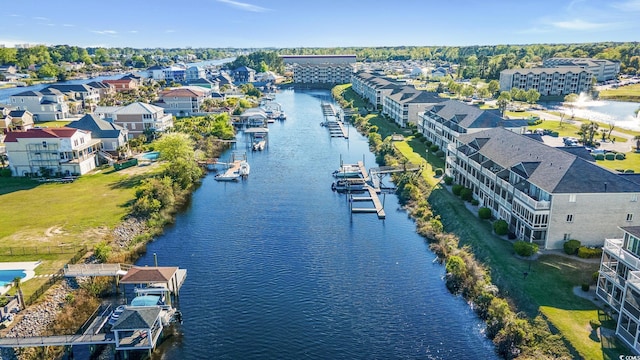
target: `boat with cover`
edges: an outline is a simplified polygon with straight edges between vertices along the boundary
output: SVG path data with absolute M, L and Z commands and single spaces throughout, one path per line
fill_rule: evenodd
M 333 191 L 342 192 L 356 192 L 363 191 L 367 190 L 367 184 L 364 179 L 360 178 L 342 178 L 337 180 L 332 183 L 331 187 Z
M 214 179 L 217 181 L 227 181 L 225 182 L 238 181 L 240 177 L 240 175 L 236 172 L 232 172 L 230 173 L 224 173 L 215 175 Z
M 246 161 L 242 161 L 239 168 L 238 173 L 240 176 L 245 177 L 249 175 L 250 171 L 250 166 L 248 162 Z

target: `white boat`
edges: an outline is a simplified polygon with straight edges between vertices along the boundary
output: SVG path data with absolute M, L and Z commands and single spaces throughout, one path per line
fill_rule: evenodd
M 333 182 L 331 187 L 333 191 L 342 192 L 352 192 L 365 191 L 368 185 L 366 183 L 364 179 L 360 178 L 343 178 L 337 180 Z
M 240 176 L 245 177 L 249 175 L 250 171 L 250 167 L 248 162 L 246 161 L 242 161 L 239 168 L 238 173 Z
M 231 173 L 227 173 L 219 174 L 215 175 L 214 179 L 217 181 L 224 181 L 228 182 L 237 181 L 239 180 L 240 176 L 237 172 L 233 172 Z
M 266 143 L 267 142 L 263 139 L 255 139 L 257 140 L 253 142 L 252 149 L 255 151 L 260 151 L 264 150 Z
M 115 323 L 119 318 L 122 313 L 126 310 L 126 306 L 124 305 L 120 305 L 112 312 L 108 320 L 108 325 L 113 326 Z
M 333 176 L 339 178 L 357 178 L 362 176 L 362 173 L 360 167 L 356 164 L 344 164 L 338 169 L 333 172 Z
M 284 111 L 282 111 L 277 115 L 276 120 L 286 120 L 286 115 Z

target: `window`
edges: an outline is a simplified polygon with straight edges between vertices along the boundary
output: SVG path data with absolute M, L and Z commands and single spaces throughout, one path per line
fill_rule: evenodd
M 633 219 L 633 215 L 632 213 L 628 213 L 626 216 L 626 220 L 627 222 L 631 222 Z
M 571 240 L 571 234 L 569 233 L 565 233 L 563 237 L 563 240 L 566 241 Z
M 576 202 L 576 194 L 570 194 L 569 197 L 569 202 Z
M 638 196 L 637 194 L 633 194 L 631 197 L 631 202 L 637 202 L 638 200 Z
M 573 214 L 568 214 L 566 220 L 568 222 L 573 222 Z

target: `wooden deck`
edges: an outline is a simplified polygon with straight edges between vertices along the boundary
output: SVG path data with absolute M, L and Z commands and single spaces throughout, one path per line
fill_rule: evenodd
M 70 335 L 48 336 L 23 337 L 17 338 L 0 338 L 0 347 L 7 347 L 11 348 L 26 347 L 59 346 L 84 345 L 109 344 L 115 344 L 115 339 L 112 333 L 102 333 L 100 334 L 88 334 Z
M 386 215 L 381 201 L 378 196 L 377 190 L 370 186 L 366 188 L 369 193 L 369 196 L 358 197 L 351 195 L 350 201 L 351 205 L 351 213 L 376 213 L 379 219 L 385 219 Z M 370 201 L 373 203 L 373 207 L 353 207 L 353 202 L 360 202 L 363 201 Z

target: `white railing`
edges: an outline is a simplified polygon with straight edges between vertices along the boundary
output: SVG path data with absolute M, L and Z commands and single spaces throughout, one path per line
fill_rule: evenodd
M 630 274 L 637 272 L 635 270 L 640 270 L 640 258 L 637 256 L 626 250 L 622 247 L 623 243 L 623 239 L 605 239 L 604 250 L 617 257 L 618 259 L 623 261 L 630 266 L 633 270 Z M 638 280 L 637 284 L 640 285 L 640 271 L 636 276 Z M 631 281 L 631 275 L 628 280 Z
M 548 201 L 537 201 L 520 191 L 516 190 L 515 192 L 514 190 L 514 196 L 518 199 L 525 203 L 528 206 L 536 210 L 545 210 L 550 209 L 550 202 Z

